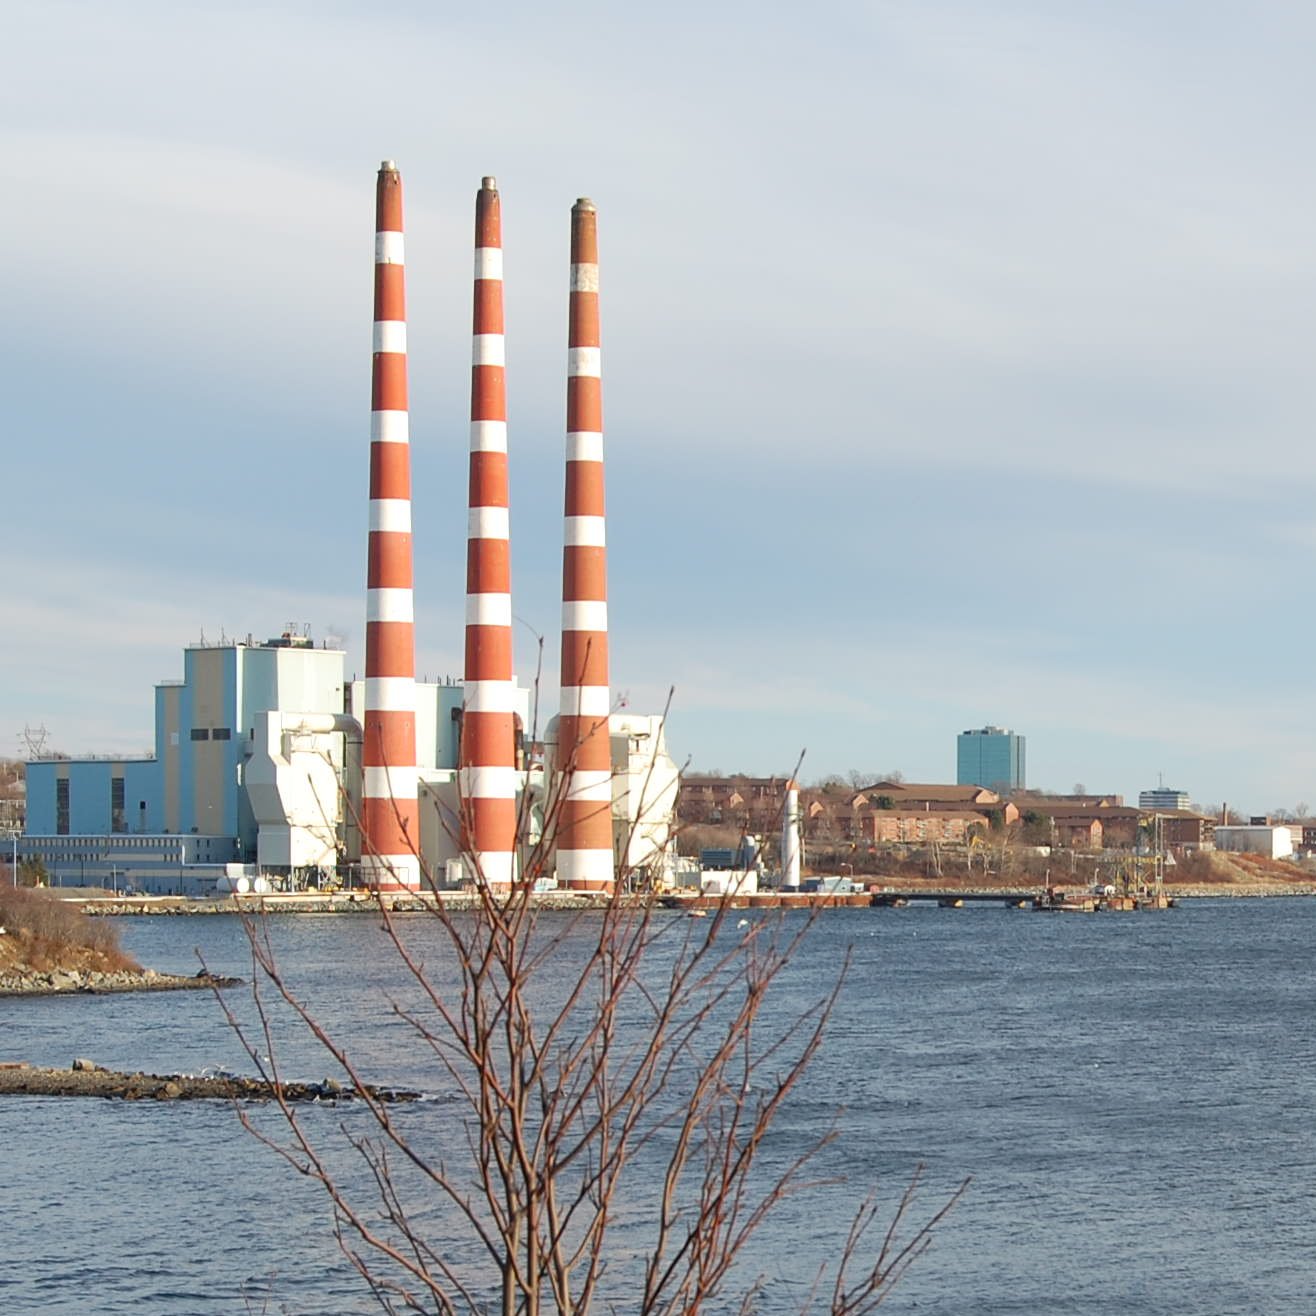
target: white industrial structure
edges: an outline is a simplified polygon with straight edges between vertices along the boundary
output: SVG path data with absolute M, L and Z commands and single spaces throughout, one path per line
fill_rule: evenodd
M 261 870 L 331 873 L 337 868 L 341 855 L 360 857 L 358 828 L 362 732 L 359 721 L 347 714 L 315 714 L 266 711 L 257 720 L 252 756 L 243 769 L 243 782 L 256 825 L 256 863 Z
M 629 713 L 613 713 L 609 720 L 612 772 L 614 849 L 619 873 L 657 876 L 667 865 L 672 839 L 671 832 L 679 786 L 679 768 L 666 749 L 664 717 Z
M 1287 858 L 1293 854 L 1293 837 L 1289 826 L 1236 825 L 1218 826 L 1214 830 L 1215 847 L 1218 851 L 1262 854 L 1273 859 Z
M 612 713 L 609 670 L 596 208 L 583 197 L 572 207 L 568 327 L 560 714 L 550 726 L 547 778 L 529 740 L 529 692 L 516 684 L 513 663 L 500 200 L 494 178 L 485 177 L 477 193 L 464 680 L 436 685 L 415 680 L 415 599 L 402 182 L 395 161 L 384 160 L 376 178 L 363 680 L 345 683 L 342 651 L 313 645 L 307 632 L 291 624 L 276 640 L 191 645 L 185 652 L 183 679 L 156 687 L 156 753 L 138 759 L 37 761 L 29 765 L 27 855 L 60 855 L 77 838 L 80 882 L 102 880 L 115 866 L 97 868 L 97 853 L 128 851 L 112 842 L 136 835 L 166 838 L 151 850 L 157 864 L 124 874 L 125 882 L 149 889 L 197 888 L 206 875 L 184 872 L 187 845 L 181 840 L 170 883 L 156 869 L 173 858 L 171 836 L 203 840 L 220 858 L 208 880 L 275 877 L 294 885 L 352 876 L 376 891 L 414 890 L 442 877 L 480 881 L 496 891 L 531 878 L 581 891 L 610 892 L 619 873 L 664 877 L 679 774 L 664 745 L 662 718 Z M 526 853 L 542 836 L 551 852 L 529 873 Z
M 664 885 L 671 860 L 672 827 L 681 771 L 666 749 L 664 717 L 622 712 L 609 715 L 612 839 L 615 870 L 625 878 L 633 878 Z M 559 721 L 556 717 L 548 723 L 545 740 L 545 759 L 550 765 L 555 764 Z M 551 808 L 557 781 L 551 768 L 537 816 L 542 825 L 542 807 Z
M 745 896 L 759 894 L 759 869 L 755 867 L 720 870 L 706 869 L 702 870 L 700 881 L 700 891 L 702 895 L 719 898 L 732 895 Z
M 781 889 L 790 892 L 799 891 L 801 878 L 801 840 L 798 783 L 792 779 L 787 784 L 781 844 Z

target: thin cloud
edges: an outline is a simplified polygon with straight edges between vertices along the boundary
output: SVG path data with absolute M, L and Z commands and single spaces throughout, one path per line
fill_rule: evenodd
M 1316 395 L 1306 357 L 1316 314 L 1315 185 L 1307 168 L 1312 16 L 1289 5 L 1196 5 L 1191 29 L 1156 7 L 834 3 L 821 11 L 674 6 L 646 12 L 588 3 L 568 25 L 554 9 L 513 3 L 500 19 L 428 6 L 85 4 L 18 0 L 0 59 L 0 181 L 25 204 L 0 213 L 0 263 L 10 314 L 0 326 L 12 483 L 44 494 L 11 504 L 11 532 L 28 562 L 5 602 L 29 639 L 5 661 L 11 723 L 45 700 L 98 737 L 147 691 L 198 628 L 328 616 L 360 630 L 373 169 L 384 154 L 400 159 L 407 186 L 421 670 L 455 671 L 460 655 L 472 195 L 482 173 L 498 174 L 506 206 L 509 386 L 519 505 L 512 509 L 516 608 L 542 630 L 552 626 L 561 440 L 567 207 L 582 192 L 600 203 L 610 477 L 619 685 L 650 704 L 676 683 L 683 736 L 723 764 L 790 759 L 773 741 L 808 742 L 814 770 L 942 759 L 937 736 L 987 707 L 1114 770 L 1117 736 L 1132 757 L 1191 751 L 1224 795 L 1305 771 L 1299 666 L 1251 649 L 1228 624 L 1207 633 L 1226 593 L 1245 596 L 1301 650 L 1307 554 L 1301 504 L 1316 475 Z M 655 501 L 652 453 L 686 476 Z M 1159 609 L 1142 600 L 1170 563 L 1174 590 Z M 964 514 L 978 498 L 994 500 L 995 519 Z M 53 536 L 71 567 L 43 561 Z M 1164 685 L 1132 675 L 1131 651 Z M 1055 506 L 1091 528 L 1069 533 Z M 929 625 L 938 608 L 963 624 Z

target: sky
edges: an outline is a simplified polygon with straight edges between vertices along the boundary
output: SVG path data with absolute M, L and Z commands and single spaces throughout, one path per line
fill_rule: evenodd
M 10 0 L 0 60 L 0 384 L 7 547 L 0 582 L 0 754 L 20 751 L 24 727 L 46 727 L 49 747 L 78 755 L 150 749 L 153 683 L 180 675 L 185 644 L 304 624 L 345 641 L 351 671 L 363 656 L 374 171 L 396 158 L 405 183 L 419 674 L 461 675 L 473 206 L 482 175 L 496 175 L 503 199 L 517 663 L 556 702 L 569 218 L 574 199 L 590 195 L 599 209 L 613 685 L 634 711 L 670 710 L 669 749 L 696 771 L 858 773 L 953 781 L 957 732 L 993 722 L 1026 735 L 1029 786 L 1124 793 L 1164 783 L 1254 813 L 1316 798 L 1306 595 L 1316 558 L 1316 372 L 1316 176 L 1310 168 L 1316 11 L 1303 3 L 1099 0 L 606 4 L 151 3 Z

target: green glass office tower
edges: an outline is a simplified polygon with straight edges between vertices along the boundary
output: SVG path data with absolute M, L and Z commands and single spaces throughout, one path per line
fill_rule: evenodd
M 999 792 L 1016 791 L 1025 788 L 1025 737 L 1013 733 L 1007 728 L 987 726 L 980 729 L 963 731 L 957 738 L 957 784 L 982 786 Z

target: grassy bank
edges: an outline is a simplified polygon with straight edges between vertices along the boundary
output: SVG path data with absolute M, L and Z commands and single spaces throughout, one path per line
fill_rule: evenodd
M 21 888 L 0 889 L 0 964 L 0 976 L 57 972 L 102 973 L 141 972 L 141 966 L 120 948 L 118 931 L 111 923 L 86 917 L 81 910 L 46 891 Z

